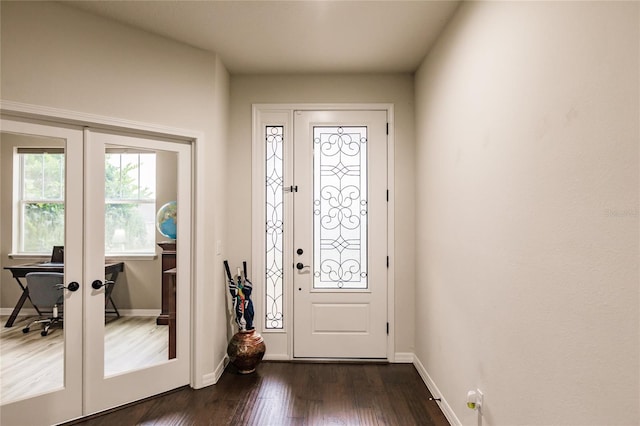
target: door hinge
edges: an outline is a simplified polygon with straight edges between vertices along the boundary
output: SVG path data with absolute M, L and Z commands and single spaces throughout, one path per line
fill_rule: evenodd
M 386 134 L 389 135 L 389 123 L 386 123 Z
M 389 191 L 387 188 L 386 193 L 386 200 L 388 203 L 389 199 Z
M 386 325 L 386 332 L 388 336 L 389 334 L 389 322 L 387 322 Z
M 386 265 L 388 269 L 390 264 L 390 259 L 388 255 L 386 258 Z

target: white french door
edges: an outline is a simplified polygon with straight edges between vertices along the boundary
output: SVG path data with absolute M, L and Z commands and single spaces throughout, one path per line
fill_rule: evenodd
M 30 319 L 13 323 L 13 335 L 8 333 L 9 326 L 5 328 L 0 345 L 3 355 L 0 361 L 2 365 L 0 425 L 44 425 L 58 423 L 82 415 L 83 385 L 82 381 L 83 349 L 83 321 L 82 302 L 86 287 L 82 284 L 77 291 L 64 290 L 64 329 L 53 332 L 48 336 L 41 336 L 37 327 L 22 336 L 21 329 L 27 325 Z M 5 179 L 11 180 L 20 164 L 14 159 L 7 161 L 6 155 L 12 157 L 16 155 L 18 145 L 61 150 L 64 157 L 64 176 L 65 188 L 62 195 L 64 204 L 64 241 L 67 260 L 64 265 L 64 283 L 67 287 L 72 282 L 83 284 L 82 197 L 84 180 L 82 175 L 83 149 L 83 131 L 78 128 L 45 124 L 27 120 L 2 118 L 2 139 L 3 165 L 13 164 L 1 172 L 11 168 L 13 173 L 3 173 L 2 195 L 4 200 L 11 199 L 13 191 L 19 190 L 17 184 L 7 185 Z M 47 350 L 42 351 L 41 358 L 30 349 L 29 339 L 49 339 Z M 36 371 L 26 377 L 20 374 L 28 369 L 18 367 L 24 362 L 37 366 Z M 3 285 L 14 285 L 9 275 L 3 275 Z M 20 214 L 17 208 L 12 208 L 12 217 Z M 13 346 L 10 356 L 3 352 Z M 80 167 L 72 167 L 75 163 Z M 3 234 L 3 238 L 11 238 Z
M 294 115 L 294 168 L 293 257 L 294 261 L 293 288 L 294 317 L 293 354 L 294 358 L 387 358 L 387 156 L 386 111 L 296 111 Z
M 84 210 L 85 216 L 85 290 L 84 299 L 86 316 L 84 341 L 85 345 L 85 390 L 84 415 L 101 411 L 185 385 L 189 383 L 190 354 L 189 333 L 191 272 L 191 145 L 184 143 L 87 130 L 85 134 L 86 143 L 85 162 L 85 171 L 87 182 L 96 183 L 86 185 Z M 122 369 L 108 364 L 108 360 L 118 358 L 109 354 L 115 351 L 124 351 L 124 356 L 118 363 L 127 365 L 130 358 L 134 358 L 137 350 L 133 342 L 130 348 L 116 348 L 118 342 L 107 338 L 105 315 L 105 286 L 99 286 L 105 279 L 105 232 L 99 232 L 105 229 L 105 156 L 110 152 L 127 154 L 152 153 L 156 156 L 158 183 L 164 173 L 174 176 L 175 182 L 163 182 L 164 185 L 176 185 L 175 191 L 177 204 L 176 275 L 175 343 L 176 355 L 172 359 L 167 353 L 161 360 L 142 364 L 134 363 Z M 175 325 L 159 327 L 166 336 L 161 342 L 171 345 L 167 328 Z M 96 280 L 98 289 L 91 287 Z M 125 277 L 128 269 L 125 262 Z
M 77 128 L 70 126 L 45 124 L 24 119 L 2 118 L 2 153 L 7 140 L 16 137 L 39 146 L 51 148 L 64 152 L 64 282 L 66 286 L 73 282 L 80 283 L 77 291 L 64 290 L 64 328 L 42 337 L 37 329 L 21 337 L 23 324 L 16 322 L 12 335 L 3 334 L 1 346 L 16 344 L 17 357 L 2 360 L 0 423 L 4 425 L 38 425 L 55 424 L 98 412 L 181 386 L 189 383 L 190 365 L 190 322 L 192 210 L 192 156 L 190 143 Z M 122 262 L 124 266 L 115 285 L 115 291 L 126 291 L 126 285 L 135 282 L 159 292 L 162 272 L 157 271 L 136 281 L 134 277 L 156 262 L 137 261 L 138 267 L 130 258 L 112 259 L 105 257 L 105 239 L 116 240 L 111 236 L 105 236 L 105 162 L 109 152 L 128 154 L 153 153 L 163 167 L 156 174 L 162 184 L 172 186 L 173 200 L 177 201 L 177 217 L 175 308 L 169 311 L 170 326 L 159 326 L 147 333 L 166 336 L 153 344 L 158 346 L 159 357 L 149 362 L 135 360 L 138 353 L 147 349 L 145 339 L 125 345 L 119 344 L 118 324 L 125 323 L 126 318 L 106 318 L 105 295 L 109 277 L 105 273 L 105 263 Z M 28 355 L 30 363 L 38 363 L 43 358 L 48 360 L 34 370 L 45 372 L 23 376 L 9 365 Z M 39 339 L 37 348 L 41 348 L 42 339 L 49 339 L 47 349 L 41 353 L 30 352 L 29 339 Z M 0 185 L 3 191 L 14 191 L 16 185 Z M 169 338 L 169 327 L 175 327 L 175 341 Z M 154 227 L 154 219 L 143 226 Z M 176 355 L 168 355 L 172 344 Z M 3 270 L 3 286 L 8 275 Z M 41 390 L 38 382 L 48 382 Z M 156 207 L 154 203 L 150 208 L 155 213 Z M 155 228 L 152 232 L 155 247 Z M 14 285 L 9 279 L 5 285 Z

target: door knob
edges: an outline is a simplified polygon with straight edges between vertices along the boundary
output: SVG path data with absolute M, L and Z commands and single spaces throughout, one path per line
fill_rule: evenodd
M 73 292 L 77 291 L 80 287 L 80 286 L 76 281 L 69 283 L 69 285 L 65 287 L 63 284 L 60 284 L 55 287 L 59 288 L 63 288 Z
M 104 286 L 108 284 L 112 284 L 114 282 L 112 281 L 106 281 L 103 283 L 102 281 L 98 280 L 94 280 L 92 283 L 92 288 L 97 290 Z
M 303 249 L 299 248 L 298 248 L 296 252 L 298 255 L 302 255 L 303 253 Z
M 304 265 L 303 263 L 299 262 L 296 264 L 296 268 L 299 270 L 301 270 L 306 267 L 309 267 L 309 265 Z

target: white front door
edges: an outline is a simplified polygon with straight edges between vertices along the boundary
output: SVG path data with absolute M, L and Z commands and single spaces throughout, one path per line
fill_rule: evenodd
M 387 354 L 387 156 L 386 111 L 296 111 L 294 115 L 294 219 L 293 244 L 294 358 L 355 358 L 386 359 Z

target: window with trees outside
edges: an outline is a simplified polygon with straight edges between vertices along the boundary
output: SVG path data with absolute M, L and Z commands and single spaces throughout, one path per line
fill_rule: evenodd
M 155 254 L 156 167 L 156 153 L 130 152 L 120 152 L 107 150 L 105 168 L 105 255 L 132 254 Z M 63 149 L 18 148 L 18 225 L 17 252 L 25 254 L 50 254 L 53 245 L 64 245 L 64 190 L 65 162 Z

